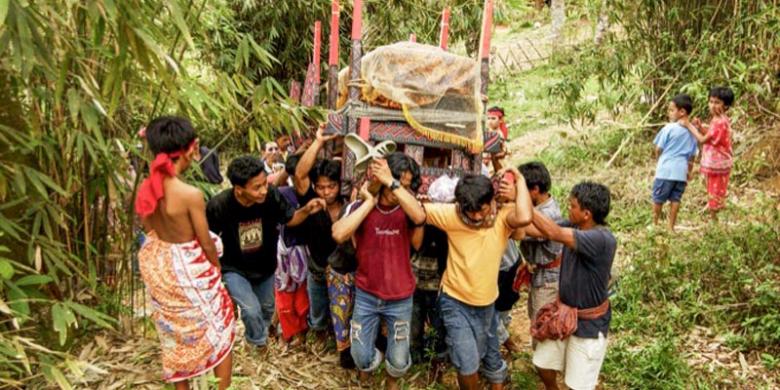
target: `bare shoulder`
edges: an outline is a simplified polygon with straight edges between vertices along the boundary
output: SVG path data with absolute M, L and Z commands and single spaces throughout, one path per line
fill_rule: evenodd
M 175 177 L 170 186 L 167 190 L 170 190 L 170 193 L 166 192 L 166 196 L 170 196 L 171 199 L 175 199 L 188 205 L 201 204 L 204 202 L 201 190 L 176 178 Z

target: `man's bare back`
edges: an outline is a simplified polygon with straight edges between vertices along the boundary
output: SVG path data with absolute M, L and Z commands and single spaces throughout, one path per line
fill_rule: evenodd
M 200 190 L 174 177 L 167 177 L 163 183 L 165 196 L 159 201 L 158 206 L 154 213 L 142 221 L 144 227 L 147 232 L 154 231 L 160 240 L 171 243 L 185 243 L 197 238 L 204 250 L 209 260 L 218 267 L 216 248 L 209 234 L 208 225 L 205 213 L 205 201 Z

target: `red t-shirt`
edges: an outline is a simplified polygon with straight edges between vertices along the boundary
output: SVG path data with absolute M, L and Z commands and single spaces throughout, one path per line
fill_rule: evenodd
M 383 300 L 398 300 L 407 298 L 412 295 L 415 289 L 415 281 L 412 271 L 410 257 L 410 221 L 401 207 L 397 206 L 389 209 L 376 206 L 369 214 L 355 233 L 356 249 L 356 255 L 358 266 L 355 279 L 357 287 L 372 294 Z

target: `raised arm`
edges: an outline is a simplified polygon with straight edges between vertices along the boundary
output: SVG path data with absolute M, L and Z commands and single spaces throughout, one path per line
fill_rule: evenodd
M 317 130 L 315 139 L 306 151 L 301 157 L 296 167 L 295 173 L 296 183 L 296 191 L 299 194 L 304 194 L 308 191 L 311 184 L 309 178 L 309 173 L 316 161 L 319 152 L 328 140 L 329 141 L 336 137 L 338 135 L 332 135 L 328 136 L 323 134 L 324 125 L 323 123 Z
M 361 188 L 360 195 L 364 200 L 361 206 L 349 214 L 342 217 L 332 226 L 332 237 L 336 242 L 340 244 L 349 240 L 375 206 L 377 201 L 375 197 L 368 191 L 368 181 L 366 181 Z
M 397 198 L 402 209 L 415 225 L 420 225 L 425 223 L 426 217 L 425 211 L 415 196 L 402 186 L 400 186 L 392 191 Z M 392 175 L 391 171 L 385 159 L 375 159 L 371 164 L 371 171 L 381 184 L 389 188 L 395 179 Z
M 215 243 L 211 238 L 209 232 L 209 226 L 206 215 L 206 204 L 200 191 L 194 190 L 185 198 L 188 204 L 188 213 L 193 226 L 194 233 L 209 262 L 219 269 L 220 267 L 219 259 Z
M 516 167 L 510 166 L 499 173 L 501 178 L 505 172 L 512 172 L 515 178 L 516 194 L 514 211 L 508 215 L 507 220 L 509 227 L 516 229 L 529 225 L 532 221 L 533 215 L 533 206 L 524 177 L 518 170 Z
M 703 134 L 697 128 L 701 126 L 701 122 L 697 117 L 693 122 L 686 120 L 680 122 L 681 125 L 687 128 L 692 135 L 696 138 L 699 143 L 706 143 L 711 138 L 709 133 Z
M 561 243 L 574 250 L 575 244 L 574 230 L 570 228 L 566 228 L 559 226 L 556 222 L 537 210 L 533 210 L 533 218 L 532 222 L 534 226 L 544 238 Z
M 294 227 L 299 225 L 305 221 L 309 216 L 318 212 L 326 207 L 326 201 L 320 198 L 316 198 L 311 200 L 304 206 L 295 211 L 292 218 L 287 222 L 286 226 L 290 227 Z

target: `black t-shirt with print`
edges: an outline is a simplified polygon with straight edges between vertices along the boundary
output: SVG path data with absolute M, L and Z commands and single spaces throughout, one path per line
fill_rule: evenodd
M 274 186 L 269 186 L 266 198 L 263 203 L 245 207 L 240 204 L 235 197 L 232 188 L 227 189 L 212 198 L 207 205 L 207 217 L 210 230 L 221 236 L 224 247 L 224 253 L 220 260 L 224 272 L 236 272 L 250 279 L 259 279 L 274 275 L 277 263 L 277 246 L 279 233 L 278 225 L 288 223 L 296 211 Z
M 599 226 L 588 230 L 574 230 L 575 250 L 564 246 L 563 251 L 559 285 L 559 294 L 561 302 L 567 305 L 581 309 L 597 307 L 608 298 L 608 285 L 617 244 L 616 240 L 610 230 L 603 226 Z M 604 316 L 591 320 L 578 320 L 578 326 L 575 335 L 584 338 L 597 338 L 600 331 L 606 338 L 611 318 L 611 307 Z M 572 227 L 571 223 L 567 221 L 559 224 L 564 227 Z

